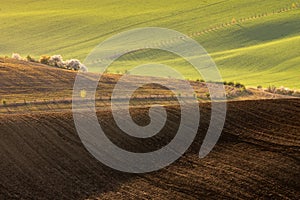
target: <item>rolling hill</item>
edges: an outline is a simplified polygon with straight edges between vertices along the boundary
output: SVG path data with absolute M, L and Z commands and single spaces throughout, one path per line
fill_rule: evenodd
M 75 78 L 77 74 L 75 71 L 65 70 L 33 62 L 22 61 L 11 59 L 0 58 L 0 72 L 1 76 L 0 83 L 0 113 L 21 113 L 47 111 L 70 111 L 72 106 L 72 96 Z M 139 106 L 143 103 L 147 105 L 155 103 L 150 97 L 154 95 L 159 104 L 168 105 L 178 101 L 174 96 L 180 94 L 175 94 L 167 88 L 153 84 L 146 84 L 134 92 L 132 98 L 132 103 Z M 225 89 L 228 101 L 239 100 L 269 99 L 278 98 L 294 98 L 291 96 L 287 96 L 265 92 L 260 90 L 237 88 L 226 84 Z M 102 76 L 98 85 L 96 95 L 96 106 L 100 109 L 110 108 L 110 98 L 116 84 L 122 75 L 111 74 L 109 73 Z M 205 82 L 191 81 L 189 83 L 193 88 L 195 92 L 189 96 L 194 95 L 201 102 L 206 102 L 210 100 L 207 96 L 209 92 Z M 175 89 L 176 85 L 184 83 L 182 81 L 168 78 L 162 78 L 161 81 L 171 83 Z M 140 80 L 147 83 L 152 81 L 151 77 L 133 76 L 136 80 Z M 85 73 L 90 80 L 97 80 L 99 75 L 95 73 Z M 133 81 L 125 82 L 121 82 L 120 84 L 134 85 Z M 184 91 L 180 91 L 181 96 L 186 97 L 187 93 Z M 157 97 L 157 95 L 162 95 L 162 97 Z
M 210 120 L 210 104 L 200 104 L 201 110 L 201 119 L 198 134 L 195 141 L 186 154 L 173 164 L 164 169 L 152 173 L 135 175 L 116 171 L 102 164 L 92 157 L 84 148 L 75 130 L 71 112 L 51 113 L 0 115 L 0 199 L 7 199 L 150 199 L 197 199 L 201 198 L 224 199 L 251 199 L 255 198 L 268 199 L 299 199 L 300 145 L 300 103 L 298 99 L 282 100 L 267 100 L 236 102 L 229 102 L 226 123 L 220 140 L 217 145 L 209 155 L 203 159 L 199 159 L 198 152 Z M 136 152 L 149 151 L 167 144 L 176 132 L 180 117 L 179 107 L 172 106 L 167 108 L 168 112 L 168 118 L 165 128 L 156 136 L 143 140 L 130 137 L 119 130 L 114 121 L 110 112 L 99 112 L 100 122 L 107 135 L 114 143 L 123 148 Z M 138 124 L 144 124 L 149 122 L 147 108 L 133 110 L 132 116 Z
M 300 2 L 296 0 L 281 1 L 277 0 L 250 1 L 228 0 L 191 1 L 187 2 L 177 1 L 146 1 L 140 2 L 132 1 L 106 0 L 102 1 L 92 0 L 83 2 L 78 0 L 74 1 L 69 0 L 39 1 L 26 1 L 15 0 L 7 2 L 3 2 L 1 8 L 0 19 L 3 23 L 0 28 L 1 33 L 0 42 L 0 55 L 10 55 L 13 51 L 25 55 L 29 54 L 37 57 L 43 54 L 61 54 L 66 58 L 78 58 L 83 60 L 97 44 L 117 33 L 134 28 L 154 26 L 173 29 L 191 36 L 203 46 L 214 59 L 219 68 L 224 80 L 241 82 L 249 86 L 261 85 L 265 87 L 272 85 L 294 88 L 300 88 L 299 81 L 299 51 L 297 51 L 300 42 L 299 37 L 300 24 L 299 13 Z M 171 55 L 166 56 L 156 52 L 130 55 L 116 64 L 110 72 L 123 72 L 128 68 L 135 66 L 137 58 L 142 62 L 154 61 L 167 63 L 183 72 L 187 78 L 196 79 L 192 69 L 185 63 Z
M 193 0 L 189 1 L 171 0 L 162 1 L 154 0 L 137 1 L 133 0 L 46 0 L 42 1 L 30 0 L 0 0 L 0 143 L 0 199 L 192 199 L 300 199 L 300 98 L 275 94 L 256 89 L 258 85 L 265 87 L 273 85 L 300 89 L 300 51 L 300 0 L 250 0 L 246 1 L 234 0 Z M 46 54 L 61 54 L 65 59 L 76 58 L 82 60 L 102 41 L 120 32 L 143 27 L 162 27 L 177 30 L 191 37 L 204 47 L 217 64 L 224 80 L 238 82 L 255 88 L 248 88 L 226 85 L 225 90 L 228 98 L 226 120 L 220 139 L 212 151 L 203 159 L 199 159 L 199 152 L 212 118 L 210 96 L 206 84 L 199 79 L 189 63 L 173 54 L 165 51 L 144 49 L 126 54 L 115 61 L 101 78 L 95 96 L 95 104 L 98 121 L 108 138 L 118 147 L 133 152 L 150 152 L 167 146 L 174 137 L 182 121 L 182 112 L 175 95 L 184 100 L 198 99 L 201 117 L 196 138 L 184 155 L 172 164 L 155 172 L 140 174 L 123 173 L 108 167 L 94 158 L 85 148 L 77 133 L 72 113 L 72 97 L 74 82 L 77 72 L 60 69 L 39 63 L 13 59 L 5 57 L 14 52 L 35 57 Z M 141 139 L 124 133 L 113 118 L 111 107 L 111 95 L 114 87 L 126 70 L 145 63 L 156 63 L 170 65 L 183 74 L 187 80 L 177 80 L 169 77 L 160 79 L 175 87 L 188 80 L 195 91 L 191 96 L 184 91 L 175 94 L 162 85 L 148 84 L 138 88 L 130 98 L 130 115 L 135 123 L 141 126 L 145 126 L 150 123 L 149 106 L 159 104 L 165 106 L 167 119 L 162 129 L 153 137 Z M 80 91 L 78 102 L 92 100 L 87 87 Z M 99 73 L 84 73 L 86 80 L 97 80 Z M 136 80 L 148 81 L 152 77 L 136 76 L 130 75 Z M 134 86 L 132 80 L 122 80 L 121 85 Z M 116 100 L 122 107 L 125 95 Z M 97 66 L 88 68 L 92 72 L 98 72 Z M 103 148 L 101 153 L 107 153 L 108 149 Z M 189 108 L 188 114 L 196 111 Z M 125 119 L 121 111 L 119 118 Z M 88 115 L 84 115 L 85 119 L 89 120 Z
M 262 198 L 267 199 L 274 198 L 299 199 L 300 143 L 300 103 L 299 99 L 276 99 L 229 102 L 226 122 L 220 139 L 211 153 L 203 159 L 199 159 L 199 150 L 211 119 L 211 107 L 209 102 L 199 104 L 201 117 L 197 136 L 194 142 L 186 153 L 172 165 L 155 172 L 144 174 L 132 174 L 116 171 L 102 164 L 89 154 L 78 137 L 75 127 L 70 105 L 72 90 L 76 72 L 51 67 L 37 63 L 0 58 L 0 67 L 1 79 L 0 98 L 7 98 L 7 104 L 0 105 L 0 199 L 154 199 L 191 199 L 208 198 L 221 199 L 228 198 L 241 199 Z M 147 152 L 155 150 L 168 144 L 177 131 L 181 114 L 180 107 L 173 104 L 166 106 L 168 119 L 164 127 L 155 137 L 144 139 L 133 138 L 123 133 L 117 126 L 109 109 L 97 111 L 99 122 L 112 142 L 122 148 L 134 152 Z M 149 108 L 138 98 L 136 103 L 141 107 L 133 107 L 130 113 L 134 121 L 141 126 L 149 123 Z M 107 97 L 120 75 L 106 74 L 100 82 L 101 94 Z M 276 98 L 273 94 L 254 91 L 240 98 Z M 153 91 L 167 94 L 166 89 L 147 85 L 138 95 L 149 95 Z M 194 87 L 199 89 L 199 94 L 205 92 L 204 83 L 196 82 L 190 82 Z M 86 74 L 88 78 L 94 79 L 97 74 Z M 227 91 L 233 91 L 237 88 L 227 87 Z M 39 99 L 46 100 L 39 103 Z M 107 100 L 100 99 L 100 103 Z M 103 106 L 108 107 L 110 102 Z

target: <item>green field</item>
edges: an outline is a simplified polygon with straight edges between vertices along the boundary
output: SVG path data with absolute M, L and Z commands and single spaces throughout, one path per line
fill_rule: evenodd
M 29 54 L 37 57 L 44 54 L 60 54 L 65 58 L 76 58 L 83 60 L 97 44 L 117 33 L 139 27 L 161 27 L 173 29 L 189 35 L 218 26 L 217 30 L 209 31 L 198 36 L 193 36 L 208 52 L 214 59 L 221 72 L 224 80 L 241 82 L 249 86 L 261 85 L 265 87 L 269 85 L 284 86 L 292 88 L 300 88 L 300 0 L 250 0 L 246 1 L 234 0 L 214 0 L 200 1 L 196 0 L 186 1 L 172 0 L 162 1 L 152 0 L 140 1 L 88 0 L 84 1 L 74 0 L 47 0 L 43 1 L 25 0 L 16 0 L 6 1 L 0 0 L 1 5 L 0 10 L 1 31 L 0 42 L 0 55 L 4 56 L 16 52 L 24 56 Z M 159 52 L 138 53 L 129 55 L 115 63 L 112 72 L 124 72 L 126 68 L 134 66 L 139 63 L 150 61 L 160 61 L 173 66 L 182 72 L 190 79 L 196 79 L 191 67 L 177 57 Z M 232 22 L 233 18 L 238 22 L 227 26 L 221 25 Z M 246 21 L 239 20 L 247 17 Z

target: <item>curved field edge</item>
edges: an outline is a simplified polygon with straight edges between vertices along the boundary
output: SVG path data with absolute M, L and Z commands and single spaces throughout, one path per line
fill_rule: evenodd
M 42 111 L 47 112 L 52 111 L 61 112 L 71 110 L 72 106 L 72 97 L 74 82 L 77 73 L 72 71 L 60 69 L 37 63 L 22 61 L 11 59 L 0 58 L 0 68 L 1 78 L 0 82 L 1 86 L 0 91 L 0 113 L 5 113 L 9 114 L 38 112 Z M 193 88 L 196 93 L 189 94 L 182 90 L 179 94 L 174 94 L 169 90 L 161 86 L 150 84 L 144 86 L 136 91 L 131 98 L 131 105 L 135 107 L 145 106 L 151 104 L 169 105 L 177 102 L 173 95 L 180 95 L 183 97 L 197 97 L 198 101 L 205 102 L 211 100 L 208 96 L 209 92 L 206 83 L 195 81 L 188 82 Z M 288 96 L 270 93 L 254 89 L 244 89 L 226 85 L 225 89 L 228 101 L 239 100 L 285 98 L 288 98 Z M 109 98 L 113 90 L 121 75 L 109 74 L 105 74 L 101 79 L 98 85 L 96 95 L 96 106 L 100 109 L 111 109 Z M 183 81 L 167 78 L 162 78 L 161 81 L 171 83 L 175 87 Z M 150 83 L 152 79 L 149 77 L 136 76 L 135 79 L 143 82 Z M 96 81 L 100 74 L 86 73 L 88 79 Z M 136 83 L 130 81 L 125 83 L 132 85 Z M 291 95 L 289 98 L 293 98 Z
M 207 32 L 202 33 L 200 36 L 196 35 L 191 36 L 196 40 L 204 47 L 215 62 L 222 76 L 223 80 L 241 82 L 249 86 L 255 87 L 259 85 L 266 87 L 270 85 L 274 85 L 278 87 L 283 86 L 296 89 L 300 89 L 299 80 L 299 58 L 300 54 L 297 50 L 300 41 L 299 36 L 300 24 L 298 18 L 300 10 L 293 10 L 286 13 L 275 14 L 270 16 L 265 16 L 247 21 L 242 21 L 217 29 L 212 28 Z M 197 71 L 188 63 L 183 59 L 171 54 L 161 51 L 146 51 L 138 53 L 131 53 L 122 57 L 111 66 L 111 71 L 119 73 L 136 66 L 147 63 L 160 63 L 172 66 L 187 78 L 193 80 L 201 78 Z
M 210 118 L 210 104 L 200 104 L 202 117 L 198 134 L 194 143 L 185 155 L 169 167 L 153 173 L 137 175 L 132 175 L 115 171 L 103 165 L 92 157 L 84 148 L 76 133 L 71 113 L 60 113 L 6 116 L 0 114 L 0 157 L 2 162 L 0 164 L 1 176 L 0 194 L 1 198 L 33 198 L 70 199 L 94 198 L 105 199 L 115 198 L 119 199 L 138 198 L 166 199 L 175 198 L 195 199 L 204 198 L 234 198 L 238 199 L 253 198 L 285 198 L 296 199 L 300 196 L 299 189 L 299 169 L 300 125 L 299 118 L 300 100 L 263 100 L 259 101 L 233 102 L 228 104 L 228 115 L 222 135 L 217 145 L 205 159 L 198 159 L 198 152 Z M 163 145 L 175 131 L 179 115 L 178 107 L 168 107 L 168 122 L 164 134 L 143 142 L 130 138 L 118 131 L 112 121 L 110 112 L 99 112 L 100 122 L 109 138 L 119 146 L 136 151 Z M 146 109 L 133 110 L 132 115 L 138 123 L 144 124 L 148 121 Z
M 138 27 L 155 26 L 169 28 L 188 34 L 221 23 L 230 22 L 234 16 L 237 19 L 257 15 L 263 13 L 271 13 L 280 9 L 290 7 L 295 3 L 298 5 L 299 1 L 286 1 L 274 0 L 270 1 L 264 0 L 258 3 L 254 0 L 243 2 L 236 0 L 225 1 L 223 0 L 213 0 L 201 2 L 194 0 L 187 3 L 178 0 L 174 1 L 143 1 L 142 3 L 131 0 L 125 2 L 118 0 L 110 1 L 106 0 L 102 1 L 93 0 L 84 2 L 76 0 L 64 0 L 60 1 L 56 0 L 47 0 L 42 3 L 35 1 L 27 1 L 13 0 L 2 4 L 0 19 L 4 22 L 0 29 L 2 34 L 0 39 L 1 49 L 1 54 L 9 53 L 16 51 L 25 54 L 32 54 L 37 56 L 43 54 L 61 54 L 69 58 L 76 57 L 83 59 L 90 51 L 95 46 L 104 39 L 122 31 Z
M 236 0 L 224 1 L 220 0 L 202 1 L 189 1 L 189 3 L 178 1 L 144 1 L 140 3 L 132 1 L 91 1 L 83 2 L 66 0 L 60 1 L 46 1 L 42 3 L 35 1 L 22 2 L 18 0 L 3 3 L 0 18 L 4 22 L 0 29 L 2 34 L 0 40 L 0 54 L 10 54 L 16 52 L 26 55 L 39 56 L 43 54 L 61 54 L 66 58 L 78 58 L 83 60 L 94 47 L 102 41 L 117 33 L 134 28 L 152 26 L 170 28 L 192 36 L 205 47 L 215 60 L 225 81 L 236 81 L 253 86 L 261 85 L 265 87 L 273 85 L 300 89 L 297 72 L 299 65 L 296 59 L 299 55 L 297 50 L 299 39 L 295 43 L 286 39 L 299 36 L 299 1 L 264 0 L 258 2 L 254 0 L 244 2 Z M 166 62 L 171 64 L 181 71 L 190 79 L 198 79 L 193 70 L 183 62 L 173 61 L 173 57 L 169 57 Z M 114 67 L 113 72 L 124 72 L 129 67 L 136 63 L 130 59 L 125 62 L 119 63 Z M 137 58 L 148 61 L 149 54 Z M 154 54 L 155 60 L 160 61 L 160 54 Z M 231 50 L 237 51 L 224 54 L 222 52 Z M 238 23 L 231 24 L 234 19 Z

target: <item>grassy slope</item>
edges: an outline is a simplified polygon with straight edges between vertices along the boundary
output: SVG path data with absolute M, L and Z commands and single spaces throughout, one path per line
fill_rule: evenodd
M 170 28 L 189 34 L 231 21 L 233 17 L 238 19 L 264 13 L 270 13 L 281 8 L 290 7 L 293 2 L 299 3 L 299 1 L 266 0 L 262 1 L 253 0 L 245 1 L 234 0 L 226 1 L 219 0 L 201 1 L 193 0 L 188 3 L 181 1 L 150 1 L 137 2 L 132 0 L 128 1 L 103 1 L 91 0 L 87 1 L 67 0 L 29 1 L 12 0 L 12 1 L 1 2 L 0 20 L 4 23 L 0 26 L 1 35 L 0 40 L 0 55 L 11 54 L 11 52 L 18 52 L 24 55 L 29 54 L 36 56 L 43 54 L 61 54 L 67 58 L 75 57 L 82 59 L 100 42 L 116 33 L 138 27 L 155 26 Z M 265 17 L 215 31 L 195 38 L 205 47 L 215 60 L 225 80 L 240 81 L 248 85 L 259 85 L 268 86 L 271 82 L 277 85 L 282 85 L 300 88 L 299 78 L 296 73 L 299 68 L 299 53 L 295 50 L 299 45 L 299 31 L 300 27 L 299 10 L 296 10 Z M 172 56 L 166 62 L 182 69 L 188 77 L 193 78 L 193 72 L 181 61 L 173 60 Z M 133 65 L 132 60 L 127 60 L 114 71 L 124 71 L 124 65 Z M 155 52 L 150 55 L 160 61 Z M 137 56 L 143 60 L 148 58 Z

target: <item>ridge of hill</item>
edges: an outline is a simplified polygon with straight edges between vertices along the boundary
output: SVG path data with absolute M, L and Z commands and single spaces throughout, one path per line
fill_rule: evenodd
M 1 77 L 0 82 L 1 86 L 0 91 L 0 113 L 17 113 L 47 111 L 64 111 L 71 110 L 72 102 L 72 96 L 75 78 L 76 78 L 77 72 L 57 68 L 37 63 L 24 61 L 20 61 L 13 59 L 0 58 L 0 69 Z M 138 106 L 146 104 L 157 103 L 165 105 L 171 104 L 177 101 L 173 95 L 180 95 L 184 97 L 187 95 L 183 90 L 181 94 L 174 94 L 166 88 L 159 86 L 147 84 L 136 91 L 132 97 L 134 105 Z M 288 98 L 288 96 L 273 94 L 255 89 L 246 89 L 225 85 L 225 88 L 228 100 L 232 101 L 235 100 L 267 99 L 280 98 Z M 116 83 L 120 80 L 121 75 L 109 74 L 104 74 L 99 82 L 96 94 L 96 106 L 103 109 L 110 105 L 109 100 Z M 210 101 L 208 96 L 209 92 L 205 82 L 190 81 L 189 83 L 194 88 L 196 96 L 200 102 Z M 93 80 L 97 80 L 99 74 L 91 73 L 86 73 L 87 77 Z M 179 80 L 165 78 L 161 80 L 168 82 L 172 81 L 174 86 L 181 83 Z M 151 77 L 146 77 L 136 76 L 135 78 L 145 82 L 151 82 Z M 152 100 L 148 98 L 152 96 L 156 94 L 156 98 Z M 126 82 L 126 84 L 135 84 L 130 82 Z M 155 100 L 159 100 L 159 102 L 152 102 Z M 162 94 L 162 98 L 157 96 Z

